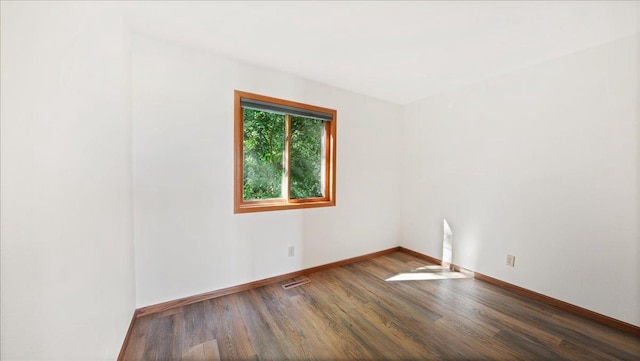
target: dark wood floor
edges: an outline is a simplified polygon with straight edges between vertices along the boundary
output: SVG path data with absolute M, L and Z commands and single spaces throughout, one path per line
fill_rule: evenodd
M 316 273 L 308 277 L 312 283 L 287 290 L 276 284 L 191 305 L 136 319 L 124 360 L 297 360 L 301 359 L 334 360 L 345 359 L 440 360 L 640 360 L 640 338 L 519 296 L 473 278 L 448 278 L 431 280 L 385 281 L 402 273 L 432 273 L 438 271 L 426 268 L 426 262 L 402 252 L 395 252 L 388 255 Z

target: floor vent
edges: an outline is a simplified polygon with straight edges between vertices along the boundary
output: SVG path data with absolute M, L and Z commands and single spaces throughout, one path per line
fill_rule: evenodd
M 308 278 L 302 278 L 302 279 L 287 283 L 283 285 L 282 284 L 282 288 L 286 290 L 292 288 L 297 287 L 302 285 L 307 284 L 311 282 Z

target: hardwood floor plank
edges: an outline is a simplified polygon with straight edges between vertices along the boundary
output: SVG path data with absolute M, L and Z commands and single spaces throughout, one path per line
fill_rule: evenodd
M 591 337 L 602 341 L 615 347 L 629 351 L 632 355 L 640 355 L 640 342 L 637 342 L 638 338 L 630 334 L 617 329 L 613 329 L 595 321 L 588 320 L 576 315 L 568 313 L 560 313 L 551 315 L 551 318 L 557 323 L 564 325 L 571 329 L 582 330 L 584 324 L 588 323 L 589 325 L 587 334 Z
M 587 346 L 580 346 L 568 341 L 563 340 L 560 344 L 559 351 L 562 354 L 566 357 L 575 360 L 584 360 L 586 361 L 590 360 L 607 361 L 619 360 L 619 359 L 592 349 Z
M 259 296 L 255 290 L 247 291 L 246 296 L 239 299 L 239 310 L 247 330 L 247 334 L 256 352 L 261 358 L 274 360 L 285 359 L 285 354 L 279 340 L 285 340 L 284 334 L 280 328 L 282 323 L 276 321 L 267 309 L 266 305 L 270 300 L 263 300 L 260 296 L 266 293 L 261 291 Z
M 216 340 L 210 340 L 212 341 L 208 341 L 203 344 L 204 352 L 204 359 L 208 361 L 216 361 L 221 360 L 219 352 L 218 345 Z
M 216 337 L 218 344 L 220 355 L 222 360 L 257 360 L 258 357 L 251 341 L 248 336 L 247 330 L 238 307 L 238 298 L 243 296 L 245 293 L 240 293 L 222 297 L 210 301 L 213 306 L 213 311 L 218 318 L 215 322 L 219 322 Z
M 290 305 L 296 311 L 291 322 L 295 322 L 298 326 L 300 331 L 306 338 L 310 345 L 310 348 L 304 352 L 311 355 L 310 359 L 325 359 L 329 360 L 343 358 L 347 354 L 353 354 L 355 353 L 347 348 L 352 341 L 337 325 L 324 315 L 323 311 L 314 306 L 308 302 L 310 298 L 300 294 L 290 298 Z M 332 347 L 326 347 L 325 343 L 332 345 Z M 355 354 L 361 353 L 357 349 Z
M 546 344 L 541 342 L 537 339 L 528 337 L 523 334 L 514 332 L 510 330 L 502 330 L 494 337 L 498 340 L 501 340 L 505 344 L 509 345 L 510 349 L 525 357 L 527 359 L 534 360 L 555 360 L 560 361 L 565 360 L 569 360 L 559 353 L 555 351 L 555 349 Z
M 308 323 L 308 318 L 312 317 L 313 308 L 307 307 L 299 310 L 301 312 L 291 312 L 295 309 L 296 304 L 296 300 L 300 299 L 300 296 L 294 298 L 289 295 L 293 289 L 282 292 L 275 286 L 266 288 L 262 298 L 266 303 L 267 308 L 275 320 L 279 320 L 278 323 L 288 346 L 285 350 L 289 349 L 292 351 L 286 353 L 288 359 L 291 353 L 291 358 L 302 359 L 310 359 L 324 348 L 319 347 L 321 340 L 316 337 L 316 332 L 310 332 L 309 328 L 313 326 L 313 323 Z
M 400 274 L 430 273 L 448 276 L 447 271 L 405 252 L 393 252 L 362 261 L 320 271 L 309 275 L 310 283 L 286 290 L 279 287 L 289 280 L 172 309 L 138 318 L 131 331 L 128 347 L 123 351 L 123 360 L 401 360 L 411 359 L 440 360 L 639 360 L 640 338 L 505 290 L 473 278 L 397 281 L 387 280 Z
M 191 335 L 190 337 L 185 339 L 181 344 L 183 350 L 192 348 L 197 345 L 200 345 L 215 338 L 215 332 L 208 331 L 207 326 L 211 323 L 211 326 L 215 325 L 215 322 L 209 322 L 205 319 L 210 313 L 205 310 L 206 302 L 192 304 L 181 308 L 186 312 L 182 312 L 182 316 L 185 334 Z
M 150 319 L 140 319 L 135 322 L 132 332 L 132 336 L 127 344 L 127 347 L 124 351 L 123 360 L 142 360 L 146 345 L 146 340 L 148 335 L 146 333 Z
M 350 313 L 357 313 L 357 308 L 348 302 L 340 302 L 345 298 L 341 298 L 322 282 L 312 281 L 313 287 L 307 287 L 304 289 L 303 300 L 316 311 L 317 311 L 328 332 L 335 336 L 330 339 L 338 343 L 328 343 L 326 346 L 333 348 L 332 352 L 336 354 L 341 358 L 352 359 L 371 359 L 375 357 L 375 353 L 364 343 L 360 341 L 362 337 L 360 333 L 355 332 Z M 353 293 L 349 293 L 347 297 L 354 300 Z

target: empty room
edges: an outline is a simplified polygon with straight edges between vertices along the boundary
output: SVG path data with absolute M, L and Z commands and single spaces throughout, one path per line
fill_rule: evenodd
M 3 361 L 47 360 L 640 360 L 640 1 L 0 1 L 0 6 L 0 282 L 0 357 Z

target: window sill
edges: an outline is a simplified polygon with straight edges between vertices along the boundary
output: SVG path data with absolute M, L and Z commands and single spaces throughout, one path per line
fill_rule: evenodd
M 235 214 L 244 213 L 260 212 L 281 210 L 302 209 L 308 208 L 331 207 L 336 205 L 335 201 L 329 200 L 330 201 L 323 200 L 319 201 L 293 203 L 275 202 L 262 202 L 253 204 L 251 203 L 235 204 L 234 211 Z

